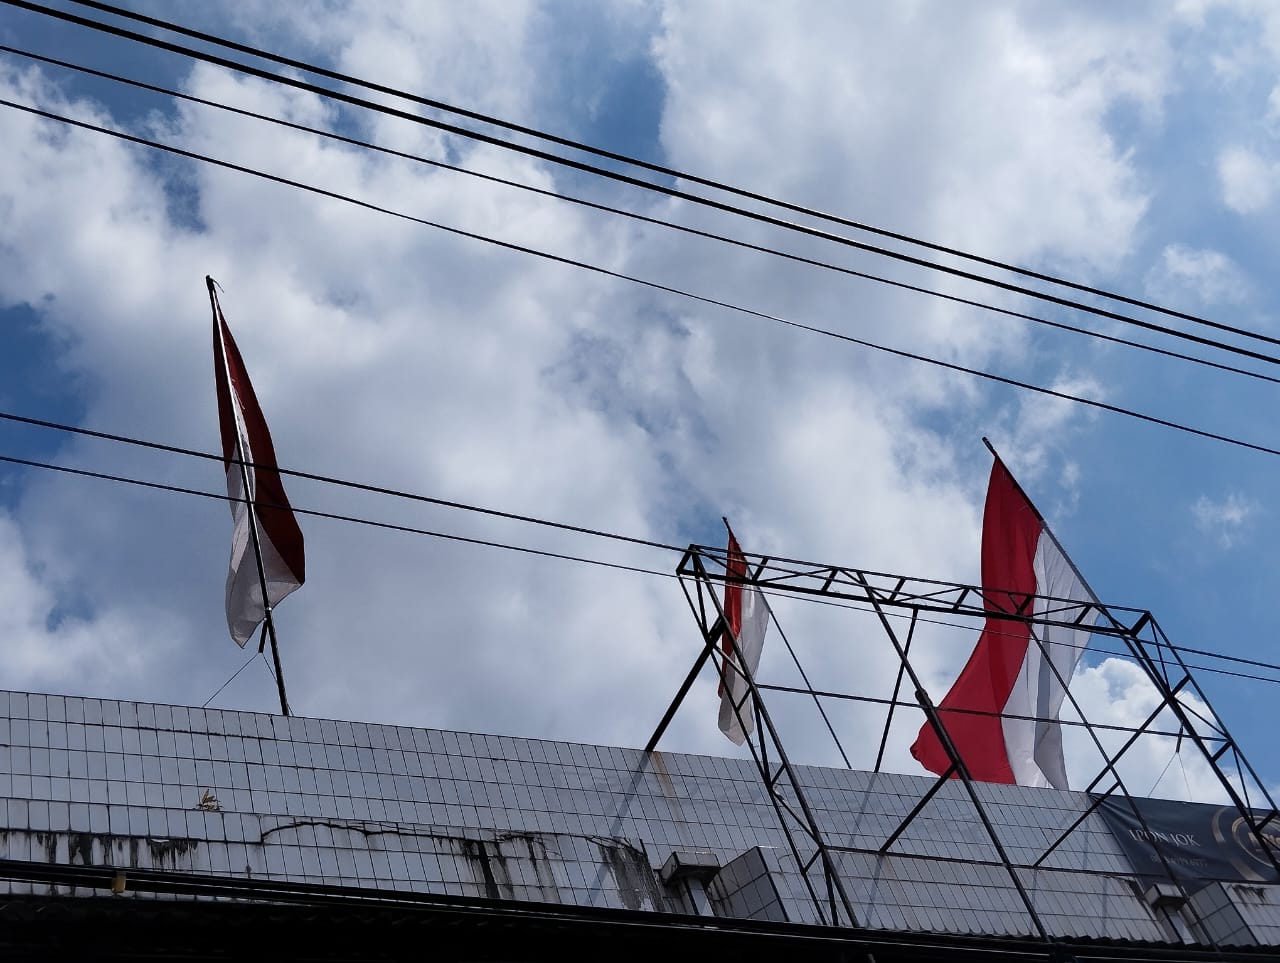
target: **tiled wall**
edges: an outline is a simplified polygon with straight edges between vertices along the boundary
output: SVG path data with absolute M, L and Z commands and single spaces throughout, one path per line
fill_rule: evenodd
M 1194 908 L 1213 940 L 1222 945 L 1252 945 L 1257 942 L 1227 887 L 1220 883 L 1212 883 L 1199 891 L 1192 898 Z
M 1240 942 L 1252 942 L 1264 945 L 1280 945 L 1280 887 L 1245 884 L 1227 883 L 1216 887 L 1246 927 L 1249 939 Z
M 712 881 L 709 893 L 718 914 L 736 918 L 785 922 L 789 920 L 784 902 L 775 883 L 784 871 L 773 850 L 754 847 L 724 866 Z
M 141 865 L 312 881 L 681 911 L 685 904 L 658 882 L 655 871 L 675 849 L 714 851 L 723 867 L 760 846 L 785 913 L 793 922 L 817 919 L 759 777 L 748 761 L 431 730 L 21 693 L 0 693 L 0 808 L 6 857 L 137 866 Z M 957 932 L 1032 933 L 1031 925 L 1004 868 L 849 852 L 838 860 L 861 922 L 871 925 Z M 1161 939 L 1164 932 L 1122 879 L 1128 864 L 1102 821 L 1092 816 L 1047 863 L 1093 873 L 1031 872 L 1023 877 L 1048 925 L 1060 935 Z M 799 775 L 831 845 L 875 850 L 933 782 L 921 777 L 803 767 Z M 1013 861 L 1030 863 L 1088 804 L 1080 794 L 987 785 L 980 791 Z M 899 853 L 990 861 L 998 858 L 959 782 L 946 785 L 893 847 Z

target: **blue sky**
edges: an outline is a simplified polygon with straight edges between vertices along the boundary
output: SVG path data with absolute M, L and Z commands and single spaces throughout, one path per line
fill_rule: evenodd
M 88 133 L 56 133 L 6 108 L 0 164 L 0 401 L 4 409 L 211 451 L 216 445 L 203 274 L 215 276 L 286 465 L 667 541 L 716 540 L 725 513 L 752 550 L 973 582 L 990 435 L 1102 599 L 1152 609 L 1175 642 L 1280 662 L 1273 603 L 1278 520 L 1270 499 L 1280 459 L 1033 396 L 492 248 L 244 177 L 155 156 Z M 768 4 L 619 2 L 396 6 L 136 3 L 137 8 L 371 79 L 907 233 L 1099 285 L 1276 336 L 1279 305 L 1269 269 L 1280 223 L 1280 15 L 1267 3 L 805 5 L 803 15 Z M 674 584 L 306 519 L 311 580 L 279 613 L 291 699 L 305 713 L 642 745 L 697 651 L 693 627 Z M 1279 388 L 607 217 L 445 172 L 372 156 L 0 56 L 4 97 L 99 121 L 404 211 L 807 322 L 1256 442 L 1280 447 L 1271 412 Z M 200 703 L 243 662 L 220 617 L 228 531 L 224 505 L 0 468 L 0 551 L 8 686 Z M 609 184 L 137 48 L 9 8 L 0 9 L 0 42 L 114 71 L 635 210 L 1142 341 L 1157 337 Z M 675 558 L 292 482 L 298 504 L 671 570 Z M 778 614 L 821 684 L 879 694 L 893 667 L 865 621 L 783 603 Z M 218 490 L 211 466 L 1 425 L 2 452 Z M 1202 673 L 1201 681 L 1247 751 L 1275 784 L 1273 686 Z M 1143 687 L 1123 665 L 1097 655 L 1079 680 L 1082 697 L 1113 722 L 1142 718 Z M 668 747 L 724 752 L 707 680 L 680 715 Z M 937 698 L 967 656 L 967 635 L 940 630 L 919 656 Z M 249 666 L 217 704 L 269 709 L 275 695 L 265 667 Z M 1156 743 L 1135 764 L 1135 783 L 1155 780 L 1172 749 Z M 855 745 L 880 728 L 874 713 L 843 710 Z M 891 767 L 913 772 L 906 722 L 891 742 Z M 795 710 L 796 743 L 829 759 Z M 767 650 L 765 668 L 785 677 L 781 651 Z

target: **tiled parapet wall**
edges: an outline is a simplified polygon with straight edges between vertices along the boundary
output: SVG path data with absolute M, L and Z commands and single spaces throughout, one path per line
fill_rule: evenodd
M 656 871 L 674 850 L 713 851 L 723 867 L 757 846 L 767 851 L 786 918 L 801 922 L 816 918 L 767 795 L 750 761 L 446 731 L 0 691 L 0 845 L 8 858 L 164 868 L 283 879 L 678 911 L 686 907 L 658 882 Z M 862 923 L 900 928 L 1026 934 L 1032 932 L 1003 871 L 946 859 L 994 860 L 997 856 L 959 783 L 944 787 L 893 848 L 930 859 L 846 854 L 838 860 Z M 1129 865 L 1100 819 L 1090 816 L 1047 865 L 1093 873 L 1040 873 L 1028 882 L 1053 929 L 1060 934 L 1161 939 L 1151 913 L 1123 880 Z M 933 782 L 925 777 L 803 767 L 798 773 L 817 817 L 833 845 L 874 851 Z M 1079 794 L 983 785 L 980 791 L 1014 862 L 1031 862 L 1089 803 Z

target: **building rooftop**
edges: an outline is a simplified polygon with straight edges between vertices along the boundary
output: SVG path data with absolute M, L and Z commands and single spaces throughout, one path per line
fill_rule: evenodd
M 275 904 L 283 915 L 326 901 L 364 900 L 346 914 L 405 914 L 425 906 L 471 920 L 511 918 L 522 906 L 600 933 L 638 915 L 673 934 L 693 927 L 704 934 L 753 932 L 777 941 L 804 931 L 838 941 L 822 910 L 821 877 L 803 874 L 752 761 L 480 734 L 20 692 L 0 692 L 0 844 L 6 919 L 55 919 L 58 912 L 110 924 L 124 906 L 217 919 L 202 903 L 219 896 Z M 796 772 L 853 906 L 854 931 L 906 939 L 989 940 L 1044 946 L 1012 878 L 1016 874 L 1051 939 L 1067 944 L 1192 951 L 1196 941 L 1227 946 L 1280 946 L 1280 885 L 1220 879 L 1197 885 L 1184 905 L 1172 891 L 1156 891 L 1086 794 L 988 784 L 975 785 L 1005 853 L 997 851 L 960 782 L 944 783 L 885 853 L 878 850 L 936 782 L 928 777 L 797 766 Z M 1079 826 L 1036 868 L 1029 867 L 1076 821 Z M 201 902 L 158 910 L 154 903 L 180 897 Z

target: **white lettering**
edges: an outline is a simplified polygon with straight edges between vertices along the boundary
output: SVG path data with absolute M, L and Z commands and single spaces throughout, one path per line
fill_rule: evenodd
M 1199 847 L 1200 845 L 1194 834 L 1186 833 L 1169 833 L 1152 830 L 1138 830 L 1130 829 L 1129 833 L 1131 838 L 1145 842 L 1162 842 L 1185 846 Z

